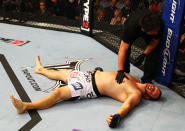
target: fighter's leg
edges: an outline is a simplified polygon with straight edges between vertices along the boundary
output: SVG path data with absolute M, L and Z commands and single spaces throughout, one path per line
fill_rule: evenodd
M 13 104 L 17 110 L 17 113 L 21 114 L 22 113 L 27 110 L 34 109 L 46 109 L 52 106 L 58 102 L 59 101 L 63 100 L 67 100 L 71 98 L 71 92 L 68 86 L 63 86 L 65 87 L 55 89 L 51 94 L 34 102 L 23 102 L 19 100 L 18 100 L 11 95 L 10 96 L 11 100 Z
M 73 69 L 67 69 L 53 70 L 48 69 L 43 67 L 43 66 L 40 61 L 40 57 L 38 55 L 36 58 L 36 65 L 35 70 L 34 68 L 35 73 L 41 74 L 49 78 L 49 79 L 60 80 L 64 81 L 66 83 L 67 78 L 69 74 L 72 70 Z

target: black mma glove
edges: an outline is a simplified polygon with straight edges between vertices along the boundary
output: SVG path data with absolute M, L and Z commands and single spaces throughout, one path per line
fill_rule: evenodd
M 100 67 L 96 67 L 95 70 L 98 71 L 96 70 L 100 71 L 102 71 L 104 70 Z
M 129 77 L 125 76 L 124 71 L 125 70 L 118 70 L 118 72 L 116 78 L 117 83 L 120 83 L 118 84 L 122 83 L 122 82 L 124 78 L 125 77 L 128 79 L 128 78 Z
M 142 54 L 136 58 L 135 64 L 133 65 L 137 66 L 141 65 L 141 64 L 144 60 L 146 56 L 146 54 L 142 53 L 144 54 Z
M 115 114 L 112 119 L 111 123 L 110 123 L 109 127 L 113 128 L 117 127 L 120 122 L 121 118 L 120 114 Z

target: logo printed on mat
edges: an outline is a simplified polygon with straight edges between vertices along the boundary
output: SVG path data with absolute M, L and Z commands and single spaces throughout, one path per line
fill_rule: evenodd
M 46 93 L 50 93 L 51 92 L 55 89 L 66 85 L 63 81 L 57 80 L 55 84 L 53 86 L 43 90 L 39 87 L 39 85 L 36 81 L 31 75 L 31 74 L 28 69 L 30 68 L 34 68 L 33 67 L 29 67 L 29 66 L 27 67 L 21 67 L 23 68 L 22 71 L 24 74 L 26 78 L 31 85 L 35 91 L 41 91 Z M 62 69 L 69 69 L 80 70 L 80 67 L 81 63 L 82 63 L 88 60 L 89 59 L 84 59 L 82 60 L 66 61 L 66 64 L 61 64 L 53 65 L 43 66 L 46 67 L 44 68 L 57 70 Z M 76 77 L 77 74 L 73 76 L 74 77 Z
M 54 70 L 61 69 L 71 69 L 78 70 L 79 72 L 80 68 L 80 65 L 84 62 L 88 60 L 89 59 L 86 59 L 82 60 L 68 61 L 66 62 L 67 64 L 56 65 L 46 66 L 46 68 L 51 69 L 56 69 Z M 55 89 L 66 85 L 67 84 L 63 83 L 64 82 L 59 80 L 57 81 L 56 81 L 55 85 L 52 87 L 43 91 L 44 92 L 48 93 L 54 90 Z
M 14 44 L 12 45 L 22 46 L 32 41 L 25 40 L 27 41 L 20 40 L 10 39 L 0 37 L 0 41 L 4 42 L 5 43 Z

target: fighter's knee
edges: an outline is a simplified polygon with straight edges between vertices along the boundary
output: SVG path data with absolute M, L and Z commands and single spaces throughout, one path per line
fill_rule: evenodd
M 58 100 L 61 98 L 61 92 L 59 88 L 56 88 L 53 92 L 52 94 L 55 99 Z

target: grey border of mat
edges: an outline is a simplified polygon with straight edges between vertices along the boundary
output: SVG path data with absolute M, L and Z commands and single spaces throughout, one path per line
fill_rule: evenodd
M 29 97 L 21 84 L 18 79 L 11 67 L 10 65 L 3 54 L 0 54 L 0 61 L 2 64 L 6 72 L 7 73 L 10 80 L 14 86 L 15 89 L 20 97 L 22 101 L 28 102 L 32 102 L 31 101 Z M 19 129 L 19 131 L 23 131 L 32 129 L 35 125 L 39 123 L 42 119 L 38 112 L 36 111 L 38 110 L 29 110 L 28 112 L 29 116 L 30 114 L 31 120 L 27 122 L 24 126 Z

